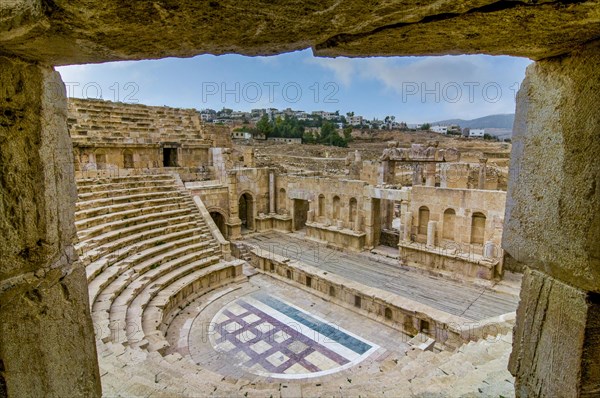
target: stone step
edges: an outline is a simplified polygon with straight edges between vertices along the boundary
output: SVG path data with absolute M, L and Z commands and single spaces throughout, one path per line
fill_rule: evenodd
M 146 179 L 123 182 L 110 182 L 98 184 L 82 185 L 77 184 L 77 190 L 79 195 L 81 194 L 102 191 L 127 190 L 127 189 L 143 187 L 155 187 L 159 188 L 165 185 L 174 185 L 175 181 L 172 176 L 167 176 L 170 178 L 160 179 L 154 179 L 150 180 Z
M 160 206 L 160 205 L 173 203 L 173 199 L 169 197 L 165 198 L 151 199 L 149 200 L 145 199 L 137 201 L 105 206 L 78 211 L 75 214 L 75 220 L 79 221 L 107 214 L 142 208 Z M 182 200 L 182 202 L 187 204 L 188 200 Z
M 110 291 L 104 291 L 118 278 L 132 281 L 135 271 L 134 267 L 142 267 L 149 264 L 159 264 L 184 253 L 198 249 L 198 250 L 209 247 L 213 242 L 207 241 L 202 241 L 196 237 L 187 237 L 135 253 L 116 263 L 110 265 L 103 269 L 94 279 L 89 282 L 88 287 L 90 302 L 93 306 L 97 305 L 98 297 L 101 291 L 105 294 L 109 293 L 108 299 L 112 300 L 115 292 L 114 289 Z
M 82 202 L 108 198 L 117 199 L 124 196 L 130 196 L 148 193 L 169 192 L 176 191 L 180 188 L 171 181 L 168 185 L 164 184 L 157 187 L 155 186 L 146 186 L 122 189 L 104 190 L 78 194 L 78 200 Z
M 150 174 L 143 174 L 141 175 L 115 176 L 108 177 L 88 178 L 77 179 L 76 183 L 78 187 L 79 186 L 97 185 L 113 183 L 122 183 L 133 182 L 143 180 L 143 181 L 162 180 L 173 180 L 173 176 L 168 174 L 158 174 L 154 175 Z
M 109 315 L 111 324 L 119 328 L 119 339 L 115 342 L 132 344 L 140 342 L 143 338 L 141 329 L 135 329 L 134 324 L 130 318 L 137 310 L 141 313 L 148 303 L 158 292 L 177 280 L 186 276 L 195 271 L 219 262 L 219 256 L 214 256 L 214 251 L 206 250 L 179 257 L 162 265 L 158 268 L 149 271 L 136 279 L 117 297 L 112 302 Z
M 110 231 L 85 240 L 81 240 L 75 244 L 75 249 L 81 256 L 85 256 L 85 252 L 110 243 L 119 239 L 138 234 L 142 234 L 145 232 L 149 232 L 156 228 L 161 228 L 182 223 L 191 223 L 195 224 L 200 228 L 205 229 L 198 225 L 198 221 L 196 216 L 192 214 L 187 214 L 182 216 L 160 219 L 143 223 L 136 224 L 128 227 L 112 230 Z
M 105 285 L 100 294 L 96 294 L 96 299 L 93 303 L 92 308 L 92 316 L 96 333 L 101 335 L 103 339 L 110 339 L 114 341 L 120 342 L 124 335 L 120 332 L 128 326 L 123 323 L 116 322 L 112 317 L 116 317 L 117 307 L 113 306 L 115 300 L 130 284 L 134 282 L 145 272 L 153 268 L 152 262 L 148 262 L 143 270 L 140 267 L 140 272 L 136 272 L 132 269 L 124 270 Z M 191 246 L 181 248 L 168 253 L 165 257 L 165 263 L 172 261 L 176 264 L 179 258 L 183 258 L 181 261 L 182 267 L 188 259 L 208 258 L 213 254 L 210 249 L 200 252 L 201 247 L 197 246 L 193 248 Z M 190 251 L 199 253 L 195 256 L 188 258 L 186 256 Z M 127 305 L 118 307 L 125 312 Z M 185 268 L 181 270 L 176 269 L 175 272 L 184 272 Z M 204 263 L 199 260 L 198 266 Z M 215 262 L 219 258 L 215 256 Z M 90 301 L 92 297 L 92 293 L 90 293 Z M 155 267 L 160 268 L 162 264 Z
M 179 190 L 172 190 L 174 191 L 158 192 L 151 192 L 140 194 L 136 194 L 125 196 L 120 196 L 113 198 L 110 197 L 85 201 L 78 201 L 76 204 L 76 211 L 102 207 L 107 206 L 132 202 L 162 198 L 172 198 L 175 200 L 183 195 Z
M 132 324 L 134 330 L 143 330 L 144 336 L 143 340 L 148 342 L 148 349 L 154 351 L 161 351 L 168 347 L 168 343 L 159 328 L 164 318 L 171 309 L 176 307 L 199 290 L 210 290 L 244 278 L 240 275 L 234 280 L 235 269 L 241 267 L 241 263 L 237 261 L 223 262 L 199 269 L 173 282 L 154 293 L 150 302 L 144 308 L 137 302 L 140 296 L 134 301 L 128 310 L 127 322 Z M 213 278 L 213 274 L 222 273 L 224 270 L 229 276 L 223 279 Z
M 158 206 L 137 208 L 101 215 L 95 217 L 89 218 L 75 222 L 76 228 L 81 231 L 88 230 L 94 227 L 110 223 L 116 221 L 125 220 L 146 215 L 165 212 L 166 211 L 182 209 L 189 209 L 188 205 L 184 203 L 174 202 L 163 204 Z
M 184 223 L 149 231 L 145 231 L 141 234 L 129 236 L 114 242 L 114 246 L 107 244 L 101 248 L 86 252 L 87 256 L 80 259 L 86 266 L 86 275 L 90 283 L 103 269 L 136 253 L 157 246 L 188 237 L 195 236 L 199 238 L 203 237 L 200 229 L 192 227 L 194 223 Z M 85 263 L 93 255 L 89 253 L 98 253 L 99 255 L 93 257 L 94 261 L 87 264 Z
M 173 217 L 174 218 L 187 215 L 191 217 L 191 219 L 197 219 L 197 215 L 191 213 L 189 209 L 183 208 L 185 209 L 178 209 L 138 216 L 123 220 L 114 221 L 89 228 L 78 232 L 78 236 L 80 243 L 108 232 L 117 230 L 139 224 L 144 224 L 151 221 L 158 220 L 167 220 Z

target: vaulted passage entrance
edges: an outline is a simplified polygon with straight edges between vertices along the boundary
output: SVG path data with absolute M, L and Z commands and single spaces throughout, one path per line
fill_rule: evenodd
M 178 163 L 177 148 L 168 147 L 164 147 L 166 148 L 163 148 L 163 167 L 177 167 Z
M 238 205 L 239 207 L 239 217 L 242 223 L 242 232 L 249 232 L 254 230 L 254 200 L 251 194 L 245 193 L 240 196 Z
M 210 215 L 213 220 L 217 226 L 222 235 L 226 238 L 227 236 L 226 229 L 225 218 L 220 212 L 212 211 L 214 212 L 210 212 Z
M 306 225 L 307 218 L 307 214 L 309 209 L 309 202 L 306 200 L 294 199 L 294 230 L 298 231 L 304 229 Z

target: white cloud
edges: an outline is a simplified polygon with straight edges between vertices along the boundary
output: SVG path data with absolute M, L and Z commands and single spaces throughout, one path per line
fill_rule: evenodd
M 342 57 L 334 58 L 319 58 L 313 57 L 306 59 L 306 63 L 320 66 L 333 72 L 336 79 L 343 85 L 347 87 L 351 85 L 353 77 L 355 73 L 355 66 L 356 60 Z

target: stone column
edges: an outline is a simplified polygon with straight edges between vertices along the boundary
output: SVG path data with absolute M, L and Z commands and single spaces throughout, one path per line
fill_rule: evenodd
M 600 389 L 600 196 L 600 115 L 597 108 L 600 103 L 600 46 L 597 42 L 575 50 L 569 55 L 545 59 L 529 66 L 517 99 L 517 110 L 514 129 L 503 241 L 503 248 L 515 259 L 527 267 L 523 279 L 509 368 L 515 379 L 516 395 L 522 397 L 596 397 Z
M 67 130 L 67 107 L 64 87 L 59 75 L 50 68 L 28 63 L 15 59 L 0 57 L 0 200 L 2 204 L 0 208 L 0 396 L 17 397 L 67 396 L 100 397 L 101 391 L 93 327 L 90 314 L 85 269 L 78 261 L 73 246 L 75 236 L 74 215 L 76 192 L 74 177 L 72 144 Z
M 480 169 L 479 167 L 478 184 L 478 189 L 485 189 L 485 184 L 486 180 L 487 172 L 486 168 L 487 158 L 480 158 L 479 161 Z
M 275 203 L 275 175 L 273 171 L 269 171 L 269 210 L 270 214 L 275 214 L 276 210 Z
M 395 177 L 396 161 L 386 160 L 385 161 L 381 161 L 381 165 L 380 170 L 381 175 L 379 179 L 380 184 L 395 184 Z
M 412 166 L 414 167 L 412 185 L 414 186 L 418 186 L 422 185 L 423 170 L 423 166 L 420 163 L 416 163 Z
M 429 221 L 427 227 L 427 246 L 430 247 L 434 247 L 436 244 L 436 238 L 437 222 L 435 221 Z
M 237 172 L 233 170 L 227 173 L 227 181 L 229 204 L 229 216 L 227 224 L 228 230 L 229 240 L 239 239 L 241 236 L 241 221 L 239 217 L 239 205 L 237 187 Z
M 488 240 L 484 245 L 483 250 L 483 257 L 489 259 L 493 259 L 497 257 L 496 244 L 495 246 L 494 242 Z
M 436 163 L 427 163 L 425 166 L 425 170 L 426 186 L 431 187 L 435 187 L 436 175 Z
M 359 232 L 361 231 L 362 221 L 363 215 L 359 212 L 357 210 L 356 218 L 354 222 L 352 227 L 355 232 Z
M 375 223 L 374 216 L 374 205 L 372 197 L 366 197 L 364 201 L 363 210 L 364 208 L 364 230 L 366 234 L 365 241 L 365 248 L 374 248 L 374 242 L 376 239 Z
M 448 168 L 449 164 L 447 163 L 442 163 L 440 169 L 440 187 L 443 188 L 447 188 L 448 185 L 447 181 L 448 175 L 447 177 L 448 172 Z
M 408 211 L 405 214 L 405 218 L 403 236 L 403 240 L 406 241 L 411 241 L 412 223 L 413 219 L 412 216 L 412 212 Z

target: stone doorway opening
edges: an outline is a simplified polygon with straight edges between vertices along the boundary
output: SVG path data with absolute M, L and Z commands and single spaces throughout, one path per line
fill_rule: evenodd
M 240 196 L 238 205 L 239 207 L 239 216 L 242 223 L 242 233 L 249 232 L 254 230 L 254 199 L 250 193 L 245 193 Z
M 177 148 L 169 147 L 164 147 L 163 150 L 163 167 L 177 167 L 178 163 Z
M 227 238 L 226 227 L 226 222 L 225 218 L 221 213 L 216 211 L 213 211 L 209 213 L 219 230 L 223 236 L 223 237 Z
M 306 226 L 307 216 L 309 208 L 309 204 L 308 200 L 294 199 L 294 230 L 298 231 L 305 229 Z

